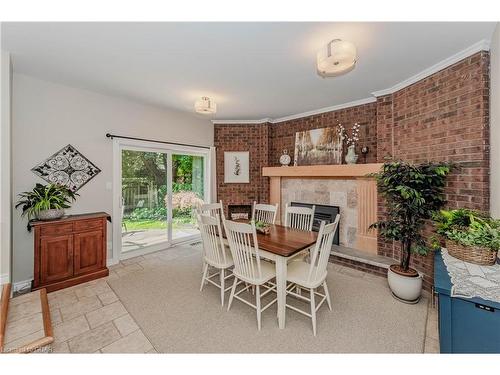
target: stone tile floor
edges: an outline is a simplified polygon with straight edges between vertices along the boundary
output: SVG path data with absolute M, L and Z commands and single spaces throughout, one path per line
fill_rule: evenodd
M 143 272 L 153 267 L 159 267 L 169 260 L 199 252 L 198 247 L 181 246 L 121 261 L 119 264 L 110 267 L 110 276 L 48 294 L 55 340 L 51 347 L 42 349 L 41 352 L 67 353 L 157 353 L 134 320 L 124 307 L 117 296 L 108 285 L 107 280 L 121 277 L 132 272 Z M 42 318 L 38 292 L 31 292 L 11 299 L 9 310 L 5 349 L 16 348 L 29 343 L 43 336 Z M 423 349 L 424 353 L 439 353 L 439 345 L 437 311 L 429 302 L 425 344 Z M 356 277 L 360 277 L 384 285 L 388 285 L 385 278 L 338 265 L 332 264 L 333 270 Z

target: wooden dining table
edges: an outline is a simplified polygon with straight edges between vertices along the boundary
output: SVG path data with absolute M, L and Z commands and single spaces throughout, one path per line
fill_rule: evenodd
M 277 306 L 278 310 L 277 316 L 279 328 L 284 330 L 285 326 L 286 314 L 285 315 L 286 305 L 287 264 L 302 251 L 310 247 L 315 244 L 318 233 L 311 231 L 305 231 L 294 229 L 280 225 L 275 224 L 270 226 L 270 231 L 267 235 L 257 232 L 257 239 L 260 257 L 274 262 L 276 267 Z M 249 222 L 247 221 L 235 220 L 238 222 Z

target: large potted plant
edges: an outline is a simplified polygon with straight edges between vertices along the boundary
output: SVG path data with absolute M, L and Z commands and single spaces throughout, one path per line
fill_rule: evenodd
M 374 175 L 377 182 L 378 191 L 385 200 L 387 219 L 378 221 L 370 225 L 370 228 L 377 228 L 383 238 L 400 242 L 401 249 L 400 263 L 391 265 L 388 270 L 388 282 L 394 296 L 401 301 L 409 303 L 416 303 L 420 300 L 422 285 L 422 275 L 416 270 L 410 267 L 411 253 L 425 255 L 433 249 L 427 245 L 422 233 L 425 225 L 432 215 L 444 205 L 445 201 L 444 189 L 447 176 L 451 169 L 450 164 L 440 163 L 427 163 L 415 165 L 399 161 L 392 161 L 384 164 L 380 172 Z
M 498 249 L 500 248 L 500 220 L 494 220 L 489 215 L 473 210 L 462 208 L 453 210 L 442 210 L 434 215 L 434 219 L 436 226 L 436 232 L 445 240 L 448 253 L 456 258 L 472 263 L 483 265 L 491 265 L 496 262 Z
M 22 207 L 22 217 L 26 216 L 30 219 L 35 217 L 40 220 L 48 220 L 60 218 L 64 215 L 64 209 L 69 208 L 71 202 L 75 200 L 78 194 L 72 191 L 64 186 L 56 184 L 50 184 L 45 185 L 37 183 L 32 191 L 23 192 L 19 194 L 20 198 L 16 204 L 15 208 Z

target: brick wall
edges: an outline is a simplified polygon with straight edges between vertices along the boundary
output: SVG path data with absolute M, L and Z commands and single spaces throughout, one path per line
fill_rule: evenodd
M 438 72 L 412 85 L 392 94 L 377 99 L 377 160 L 382 163 L 387 156 L 415 163 L 429 161 L 448 161 L 456 163 L 460 167 L 449 176 L 446 189 L 447 206 L 451 208 L 466 207 L 485 211 L 489 210 L 489 53 L 480 52 Z M 433 270 L 432 254 L 426 257 L 414 256 L 412 265 L 426 273 L 425 284 L 427 288 L 432 284 Z M 378 253 L 399 259 L 398 247 L 379 239 Z M 379 198 L 379 217 L 383 216 L 384 212 L 383 202 Z
M 267 177 L 262 177 L 261 174 L 262 167 L 269 165 L 269 132 L 271 124 L 265 123 L 263 124 L 233 124 L 227 125 L 215 124 L 214 129 L 214 144 L 217 152 L 216 156 L 217 190 L 218 200 L 222 199 L 225 206 L 224 209 L 227 214 L 228 204 L 250 204 L 254 201 L 265 203 L 269 201 L 269 181 Z M 249 161 L 250 183 L 246 184 L 228 184 L 224 183 L 224 152 L 228 151 L 249 151 Z
M 376 162 L 377 154 L 377 140 L 376 117 L 377 103 L 371 103 L 362 105 L 319 114 L 297 119 L 282 122 L 271 125 L 270 140 L 270 152 L 269 157 L 271 166 L 279 166 L 279 159 L 284 149 L 288 150 L 293 162 L 295 139 L 296 132 L 320 128 L 333 127 L 340 123 L 344 126 L 350 135 L 355 122 L 361 124 L 360 133 L 360 141 L 356 148 L 356 153 L 359 154 L 359 163 L 364 163 L 365 161 L 360 151 L 363 146 L 370 148 L 366 158 L 366 163 Z M 346 152 L 346 147 L 344 147 L 344 156 Z
M 255 200 L 264 202 L 268 201 L 269 187 L 268 179 L 260 176 L 262 166 L 277 166 L 283 149 L 288 149 L 293 161 L 294 138 L 297 131 L 333 126 L 340 122 L 350 131 L 355 121 L 362 125 L 361 137 L 357 152 L 366 144 L 370 149 L 366 162 L 384 162 L 388 157 L 413 162 L 436 161 L 453 161 L 460 167 L 448 179 L 446 193 L 449 207 L 466 207 L 489 211 L 489 53 L 479 52 L 416 83 L 389 95 L 378 97 L 376 102 L 274 124 L 250 125 L 215 125 L 215 144 L 217 151 L 218 196 L 227 203 L 249 203 Z M 251 184 L 223 184 L 223 151 L 250 150 L 251 168 Z M 425 257 L 414 256 L 412 265 L 425 273 L 424 285 L 427 290 L 432 283 L 433 271 L 432 255 Z M 398 246 L 378 238 L 378 254 L 399 259 Z M 378 205 L 379 218 L 384 216 L 384 202 L 379 198 Z M 364 161 L 361 155 L 359 162 Z

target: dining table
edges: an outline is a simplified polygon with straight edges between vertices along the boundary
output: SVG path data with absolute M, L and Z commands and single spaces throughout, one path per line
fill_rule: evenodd
M 280 329 L 285 329 L 286 312 L 287 264 L 304 250 L 309 248 L 315 244 L 318 233 L 313 231 L 307 231 L 295 229 L 276 224 L 269 224 L 269 233 L 265 234 L 257 231 L 257 238 L 259 253 L 260 257 L 271 261 L 275 263 L 276 271 L 277 311 L 278 325 Z M 237 222 L 249 222 L 244 220 L 234 220 Z M 224 240 L 227 245 L 227 240 L 223 232 Z

